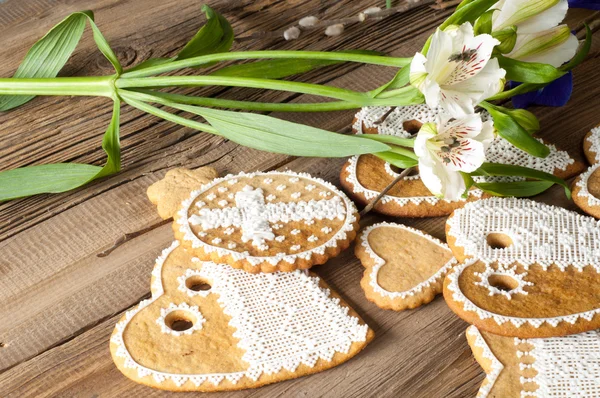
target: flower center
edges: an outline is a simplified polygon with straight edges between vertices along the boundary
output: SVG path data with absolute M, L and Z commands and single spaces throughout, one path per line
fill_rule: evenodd
M 450 55 L 448 59 L 449 62 L 466 62 L 470 60 L 477 54 L 477 49 L 465 49 L 464 51 L 455 53 Z

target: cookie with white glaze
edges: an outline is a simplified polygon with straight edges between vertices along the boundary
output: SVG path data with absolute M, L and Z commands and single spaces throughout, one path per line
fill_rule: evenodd
M 463 319 L 483 330 L 494 334 L 524 338 L 552 337 L 579 333 L 600 328 L 600 223 L 594 219 L 560 208 L 522 199 L 492 198 L 470 203 L 455 211 L 446 223 L 447 241 L 455 256 L 461 263 L 447 275 L 444 285 L 444 296 L 450 308 Z
M 355 254 L 360 260 L 365 269 L 361 284 L 367 298 L 381 308 L 399 311 L 416 308 L 433 300 L 436 295 L 442 292 L 443 281 L 446 274 L 456 263 L 451 251 L 446 244 L 421 231 L 403 225 L 383 222 L 370 226 L 361 231 L 355 247 Z
M 124 375 L 138 383 L 165 390 L 176 391 L 223 391 L 253 388 L 322 371 L 343 363 L 361 351 L 374 336 L 373 332 L 347 304 L 318 277 L 300 270 L 286 273 L 252 274 L 221 264 L 199 261 L 175 241 L 158 259 L 152 273 L 151 298 L 143 301 L 125 314 L 117 324 L 111 338 L 110 349 L 115 364 Z
M 418 172 L 405 177 L 392 187 L 375 206 L 373 210 L 386 215 L 402 217 L 431 217 L 449 215 L 454 209 L 462 207 L 466 201 L 473 201 L 485 196 L 481 190 L 471 189 L 467 198 L 452 202 L 437 197 L 431 194 L 419 177 Z M 423 123 L 435 122 L 441 111 L 424 105 L 401 107 L 364 107 L 356 115 L 353 130 L 358 133 L 392 135 L 402 138 L 409 138 L 416 134 Z M 398 169 L 372 155 L 352 156 L 342 168 L 340 179 L 345 191 L 356 201 L 364 205 L 380 194 L 400 174 Z M 554 145 L 544 142 L 550 149 L 550 155 L 543 159 L 532 156 L 512 145 L 498 136 L 486 151 L 486 157 L 488 162 L 525 166 L 553 174 L 561 178 L 569 178 L 583 171 L 583 164 L 574 160 L 567 152 L 557 149 Z M 475 177 L 479 181 L 518 181 L 519 177 Z M 487 112 L 482 112 L 483 121 L 489 119 Z
M 588 160 L 592 166 L 574 180 L 572 187 L 572 195 L 574 203 L 586 213 L 600 219 L 600 171 L 598 171 L 600 167 L 600 125 L 590 131 L 584 139 L 584 152 Z
M 306 269 L 316 264 L 321 264 L 345 249 L 356 236 L 359 216 L 355 206 L 350 199 L 330 183 L 303 173 L 273 171 L 273 172 L 242 173 L 216 179 L 191 193 L 190 197 L 183 202 L 173 224 L 175 236 L 193 255 L 203 260 L 225 263 L 252 273 L 284 271 L 289 272 L 299 269 Z
M 570 397 L 579 398 L 600 396 L 600 333 L 596 331 L 562 337 L 531 339 L 522 339 L 498 336 L 478 330 L 475 326 L 470 326 L 466 333 L 467 340 L 477 361 L 487 374 L 477 395 L 478 398 L 504 398 L 539 397 L 549 398 Z

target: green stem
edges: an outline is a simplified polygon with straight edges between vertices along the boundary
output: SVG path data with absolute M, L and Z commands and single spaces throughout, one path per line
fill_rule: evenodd
M 166 93 L 158 91 L 140 89 L 138 90 L 121 90 L 118 92 L 139 93 L 155 97 L 146 99 L 146 100 L 158 103 L 165 104 L 171 102 L 182 104 L 243 110 L 250 111 L 283 112 L 310 112 L 333 111 L 353 109 L 359 108 L 360 105 L 345 101 L 340 101 L 316 103 L 271 103 L 231 100 L 216 98 L 190 96 L 178 94 Z
M 404 156 L 408 157 L 415 160 L 418 160 L 418 156 L 411 150 L 406 149 L 401 147 L 400 147 L 395 146 L 391 147 L 390 152 L 391 152 Z
M 117 88 L 168 87 L 177 86 L 205 86 L 209 85 L 222 86 L 245 87 L 263 89 L 279 90 L 307 94 L 312 94 L 356 103 L 358 105 L 362 106 L 375 104 L 373 99 L 364 93 L 357 92 L 350 90 L 340 88 L 307 83 L 269 79 L 250 78 L 240 77 L 198 76 L 163 76 L 156 77 L 117 79 L 116 84 Z
M 404 147 L 408 147 L 410 148 L 414 147 L 414 139 L 408 138 L 403 138 L 395 136 L 382 134 L 360 134 L 361 137 L 366 138 L 385 143 L 387 143 Z
M 311 59 L 356 62 L 395 67 L 403 67 L 410 63 L 411 58 L 387 57 L 383 56 L 351 53 L 333 52 L 305 51 L 241 51 L 239 52 L 234 52 L 211 54 L 175 61 L 124 73 L 121 76 L 125 78 L 144 77 L 163 73 L 179 69 L 197 66 L 217 61 L 237 60 L 248 59 Z
M 113 84 L 116 76 L 104 76 L 100 77 L 69 77 L 47 78 L 0 78 L 0 95 L 57 95 L 80 96 L 98 96 L 113 97 L 115 92 Z
M 121 95 L 125 102 L 134 107 L 145 112 L 166 120 L 197 130 L 206 132 L 217 135 L 220 135 L 218 131 L 210 125 L 187 119 L 155 107 L 146 103 L 138 101 L 130 97 L 126 93 Z

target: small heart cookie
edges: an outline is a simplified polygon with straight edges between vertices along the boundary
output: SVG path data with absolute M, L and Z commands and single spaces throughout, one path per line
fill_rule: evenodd
M 433 196 L 420 179 L 417 173 L 405 177 L 391 188 L 374 207 L 377 212 L 391 216 L 406 217 L 431 217 L 449 215 L 454 209 L 462 207 L 466 201 L 473 201 L 482 197 L 483 191 L 472 188 L 467 199 L 453 202 Z M 371 134 L 393 135 L 402 138 L 409 138 L 418 132 L 423 123 L 434 122 L 440 114 L 440 109 L 431 109 L 425 105 L 400 107 L 364 107 L 356 115 L 353 127 L 355 132 Z M 399 176 L 399 170 L 373 155 L 352 156 L 343 167 L 340 178 L 342 186 L 353 199 L 364 205 L 377 196 Z M 544 142 L 550 148 L 550 154 L 544 159 L 532 156 L 514 146 L 500 137 L 496 137 L 486 152 L 486 161 L 496 163 L 524 166 L 556 175 L 561 178 L 568 178 L 581 172 L 584 168 L 583 164 L 572 159 L 567 152 L 559 150 L 554 146 Z M 475 177 L 478 182 L 519 181 L 517 177 Z M 490 119 L 488 112 L 481 112 L 483 121 Z
M 173 225 L 176 238 L 196 256 L 202 259 L 228 264 L 252 273 L 262 272 L 291 271 L 310 268 L 313 264 L 321 264 L 345 249 L 356 236 L 359 216 L 356 208 L 349 198 L 331 184 L 307 174 L 274 171 L 274 172 L 231 175 L 214 180 L 195 191 L 183 202 Z
M 600 396 L 600 333 L 596 331 L 562 337 L 539 339 L 522 339 L 498 336 L 478 330 L 475 326 L 470 326 L 466 331 L 467 340 L 476 359 L 486 373 L 486 377 L 477 395 L 478 398 L 494 397 L 503 398 L 542 397 L 553 398 L 564 397 L 583 398 Z
M 600 126 L 592 129 L 586 136 L 584 140 L 584 152 L 588 160 L 592 166 L 586 171 L 574 180 L 572 187 L 572 195 L 574 203 L 586 213 L 600 219 L 600 171 L 598 171 L 600 167 Z
M 361 232 L 355 250 L 356 255 L 360 260 L 365 269 L 361 284 L 367 298 L 381 308 L 398 311 L 415 308 L 432 301 L 437 294 L 441 293 L 444 277 L 456 263 L 448 246 L 442 242 L 418 230 L 403 225 L 384 222 L 367 227 Z
M 501 335 L 525 338 L 548 337 L 579 333 L 600 327 L 600 226 L 598 221 L 564 209 L 527 200 L 493 198 L 470 203 L 455 211 L 446 223 L 447 241 L 456 258 L 463 263 L 454 268 L 445 279 L 444 296 L 450 308 L 462 318 L 482 330 Z
M 345 362 L 364 348 L 374 335 L 358 315 L 317 277 L 300 270 L 286 273 L 252 274 L 221 264 L 199 261 L 176 242 L 159 257 L 152 273 L 152 297 L 126 313 L 117 324 L 111 338 L 110 348 L 113 359 L 120 371 L 136 382 L 160 389 L 175 391 L 220 391 L 253 388 L 322 371 Z

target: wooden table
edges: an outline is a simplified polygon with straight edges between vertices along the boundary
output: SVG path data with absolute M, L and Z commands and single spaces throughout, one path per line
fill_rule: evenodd
M 336 183 L 343 160 L 301 159 L 251 150 L 216 137 L 171 124 L 124 106 L 122 112 L 123 172 L 67 194 L 46 195 L 0 204 L 0 397 L 94 397 L 171 396 L 127 380 L 113 365 L 109 352 L 109 336 L 122 313 L 149 294 L 150 274 L 156 255 L 173 240 L 171 227 L 161 222 L 145 195 L 146 188 L 174 167 L 215 166 L 221 173 L 245 171 L 283 169 L 308 172 Z M 466 324 L 450 312 L 442 298 L 414 311 L 397 312 L 382 310 L 366 300 L 359 284 L 363 268 L 349 249 L 339 257 L 314 269 L 360 313 L 376 332 L 376 338 L 357 358 L 326 372 L 257 389 L 212 396 L 443 397 L 474 397 L 483 377 L 464 339 Z M 71 11 L 93 8 L 99 26 L 126 66 L 154 56 L 173 55 L 195 32 L 203 20 L 197 0 L 94 0 L 9 0 L 0 5 L 0 76 L 10 76 L 34 41 Z M 14 111 L 0 115 L 0 170 L 41 163 L 68 161 L 103 164 L 105 156 L 99 145 L 112 111 L 109 102 L 98 98 L 67 98 L 41 97 Z M 327 38 L 317 31 L 290 43 L 279 39 L 241 41 L 233 45 L 237 49 L 373 49 L 400 56 L 413 55 L 436 26 L 451 13 L 422 7 L 407 13 L 350 27 L 341 37 Z M 208 3 L 229 18 L 238 36 L 284 28 L 306 15 L 332 18 L 351 16 L 370 5 L 383 5 L 383 0 L 365 2 L 346 0 L 236 0 L 212 0 Z M 564 108 L 533 109 L 541 119 L 543 137 L 581 158 L 582 136 L 600 120 L 600 64 L 598 60 L 600 36 L 597 32 L 591 55 L 576 71 L 573 100 Z M 307 74 L 303 80 L 368 90 L 392 77 L 389 69 L 351 64 L 332 67 Z M 89 31 L 62 74 L 77 76 L 111 74 L 110 66 L 95 48 Z M 353 112 L 283 116 L 334 131 L 348 132 Z M 230 98 L 285 102 L 299 100 L 302 96 L 243 89 L 208 89 L 209 94 Z M 444 218 L 417 220 L 396 220 L 443 237 Z M 573 209 L 560 189 L 555 187 L 538 199 Z M 103 258 L 96 256 L 124 235 L 141 230 L 147 230 Z M 594 14 L 589 10 L 571 10 L 568 21 L 573 28 Z M 361 223 L 366 226 L 381 218 L 370 214 Z

